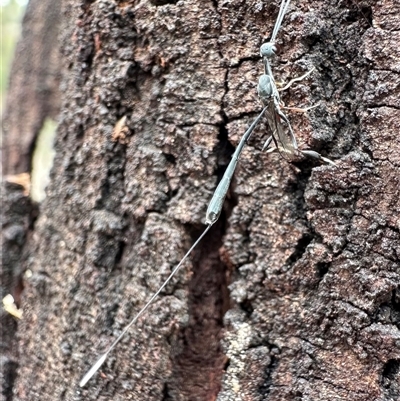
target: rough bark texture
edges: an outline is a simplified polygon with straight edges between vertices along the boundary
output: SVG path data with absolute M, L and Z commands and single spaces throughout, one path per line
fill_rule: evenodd
M 22 186 L 4 181 L 1 186 L 1 194 L 0 198 L 1 210 L 1 243 L 0 298 L 3 300 L 8 294 L 12 294 L 17 306 L 20 306 L 20 296 L 22 288 L 22 280 L 21 263 L 23 260 L 23 250 L 28 234 L 30 224 L 32 220 L 32 213 L 35 209 Z M 18 362 L 18 347 L 15 335 L 17 328 L 17 323 L 15 318 L 2 307 L 0 313 L 1 340 L 0 345 L 1 358 L 0 363 L 1 368 L 0 373 L 0 393 L 4 400 L 10 400 Z
M 260 110 L 255 87 L 262 68 L 257 51 L 272 29 L 278 10 L 276 2 L 230 0 L 203 2 L 192 1 L 84 2 L 70 1 L 72 12 L 65 11 L 64 64 L 68 67 L 63 82 L 64 101 L 57 141 L 57 154 L 47 198 L 36 223 L 27 266 L 34 272 L 25 289 L 24 319 L 20 329 L 20 364 L 15 391 L 15 400 L 281 400 L 397 400 L 400 396 L 399 164 L 399 16 L 399 2 L 293 1 L 279 36 L 279 55 L 274 65 L 276 80 L 287 81 L 314 66 L 313 78 L 298 84 L 281 95 L 288 106 L 321 104 L 307 114 L 289 114 L 300 143 L 336 160 L 338 167 L 313 165 L 308 161 L 291 166 L 277 155 L 260 152 L 268 131 L 262 124 L 244 151 L 223 215 L 187 264 L 109 358 L 99 373 L 83 391 L 77 386 L 82 375 L 158 287 L 201 231 L 206 205 L 243 131 Z
M 30 0 L 23 22 L 22 36 L 17 46 L 16 55 L 11 68 L 12 73 L 9 85 L 4 113 L 1 158 L 3 179 L 1 183 L 1 246 L 0 295 L 1 300 L 8 294 L 12 294 L 17 305 L 20 306 L 20 296 L 22 289 L 23 262 L 29 250 L 26 246 L 32 227 L 32 223 L 37 214 L 37 207 L 29 197 L 31 161 L 36 139 L 46 117 L 56 118 L 60 105 L 59 85 L 60 81 L 60 61 L 59 48 L 57 40 L 61 14 L 60 2 L 50 0 Z M 11 400 L 13 383 L 18 362 L 18 349 L 15 338 L 17 323 L 14 318 L 2 308 L 0 312 L 1 342 L 1 358 L 0 393 L 4 400 Z

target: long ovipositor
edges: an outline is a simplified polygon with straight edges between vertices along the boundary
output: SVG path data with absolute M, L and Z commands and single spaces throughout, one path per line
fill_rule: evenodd
M 128 331 L 145 312 L 178 271 L 192 252 L 218 219 L 221 213 L 224 201 L 227 193 L 240 156 L 244 147 L 261 118 L 266 113 L 269 125 L 272 131 L 272 135 L 267 141 L 264 147 L 268 147 L 273 140 L 276 146 L 282 153 L 296 155 L 301 153 L 307 156 L 315 157 L 330 162 L 328 159 L 323 158 L 317 152 L 311 151 L 300 151 L 297 146 L 296 140 L 289 121 L 280 108 L 280 101 L 279 94 L 272 73 L 270 63 L 270 59 L 276 54 L 275 41 L 284 17 L 291 0 L 282 0 L 279 12 L 270 41 L 262 45 L 260 51 L 265 67 L 265 73 L 261 76 L 258 87 L 258 92 L 261 100 L 264 106 L 261 112 L 242 137 L 235 151 L 222 179 L 216 189 L 208 206 L 206 214 L 206 228 L 196 241 L 156 292 L 151 296 L 149 300 L 135 316 L 109 347 L 92 366 L 79 383 L 81 387 L 85 386 L 106 360 L 108 356 Z M 289 130 L 289 136 L 283 133 L 285 123 Z

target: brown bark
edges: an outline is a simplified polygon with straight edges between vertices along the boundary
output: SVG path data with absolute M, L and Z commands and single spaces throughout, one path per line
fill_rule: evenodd
M 3 174 L 18 174 L 30 171 L 32 155 L 36 139 L 46 117 L 57 118 L 60 104 L 60 97 L 59 88 L 61 69 L 59 49 L 57 40 L 60 26 L 60 3 L 48 0 L 31 0 L 28 5 L 22 25 L 22 34 L 16 50 L 16 55 L 11 68 L 11 76 L 6 104 L 6 108 L 3 126 L 5 133 L 3 143 Z
M 59 110 L 60 102 L 59 86 L 60 68 L 59 46 L 57 40 L 60 21 L 60 4 L 51 0 L 31 0 L 28 5 L 22 26 L 22 33 L 11 68 L 12 74 L 10 79 L 3 122 L 2 148 L 1 157 L 3 178 L 1 184 L 1 245 L 0 298 L 12 293 L 17 306 L 20 306 L 20 296 L 22 289 L 22 266 L 25 256 L 26 245 L 34 219 L 37 213 L 37 206 L 29 198 L 31 161 L 36 139 L 46 117 L 56 118 Z M 1 356 L 0 392 L 4 400 L 12 400 L 12 389 L 18 362 L 18 350 L 15 337 L 17 326 L 15 319 L 2 308 L 0 314 L 1 338 Z
M 280 400 L 395 400 L 400 396 L 399 245 L 399 115 L 396 93 L 399 87 L 398 4 L 386 0 L 375 4 L 344 2 L 305 1 L 293 3 L 279 35 L 279 55 L 273 66 L 277 80 L 286 81 L 314 66 L 313 79 L 296 85 L 281 96 L 289 107 L 320 103 L 319 107 L 306 114 L 289 114 L 300 143 L 336 160 L 337 167 L 312 165 L 309 160 L 291 166 L 277 155 L 260 152 L 267 134 L 266 126 L 259 127 L 243 154 L 223 215 L 187 264 L 123 342 L 114 350 L 101 370 L 83 391 L 77 385 L 83 374 L 157 288 L 202 230 L 205 208 L 241 134 L 260 109 L 255 87 L 262 70 L 257 50 L 272 29 L 277 13 L 277 4 L 252 1 L 198 2 L 84 2 L 74 1 L 70 7 L 81 5 L 78 18 L 66 11 L 63 18 L 74 34 L 65 35 L 63 63 L 69 67 L 63 82 L 64 101 L 57 141 L 57 154 L 47 198 L 36 223 L 27 266 L 34 272 L 26 284 L 23 321 L 20 331 L 21 358 L 14 399 L 23 400 Z

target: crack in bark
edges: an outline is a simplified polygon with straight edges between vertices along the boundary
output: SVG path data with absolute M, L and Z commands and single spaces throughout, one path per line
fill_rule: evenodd
M 169 385 L 171 397 L 179 390 L 179 394 L 184 395 L 193 401 L 214 400 L 219 391 L 221 379 L 225 362 L 225 357 L 220 347 L 220 332 L 223 326 L 222 319 L 226 309 L 227 285 L 225 281 L 225 266 L 220 262 L 219 253 L 223 231 L 223 220 L 221 219 L 210 232 L 206 240 L 194 252 L 193 261 L 193 275 L 189 285 L 189 314 L 190 318 L 189 325 L 183 329 L 179 335 L 182 351 L 172 356 L 173 372 Z

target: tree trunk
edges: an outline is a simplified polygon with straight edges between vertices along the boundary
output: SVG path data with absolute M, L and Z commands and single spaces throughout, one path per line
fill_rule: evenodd
M 32 225 L 37 213 L 37 205 L 29 198 L 30 180 L 30 173 L 32 166 L 32 157 L 38 136 L 46 117 L 57 118 L 60 106 L 60 94 L 59 89 L 61 70 L 59 51 L 57 40 L 61 15 L 61 8 L 59 2 L 51 0 L 30 0 L 24 18 L 21 39 L 17 46 L 16 56 L 12 64 L 12 73 L 8 90 L 6 105 L 4 112 L 1 160 L 4 177 L 1 184 L 1 248 L 0 297 L 3 301 L 7 296 L 12 295 L 17 307 L 20 306 L 24 261 L 30 252 L 27 242 L 31 234 Z M 19 358 L 16 337 L 17 321 L 2 308 L 0 312 L 1 340 L 1 358 L 0 391 L 2 399 L 11 401 L 14 381 Z
M 206 206 L 242 134 L 262 108 L 256 94 L 257 79 L 263 73 L 258 48 L 269 37 L 277 16 L 279 2 L 227 0 L 223 2 L 173 1 L 110 2 L 70 1 L 63 14 L 63 101 L 51 183 L 26 250 L 25 266 L 34 273 L 25 284 L 22 322 L 19 328 L 20 363 L 14 391 L 16 400 L 275 400 L 397 400 L 400 396 L 400 311 L 399 134 L 399 2 L 305 1 L 291 4 L 278 37 L 279 51 L 272 67 L 277 81 L 286 82 L 314 67 L 311 77 L 282 92 L 282 99 L 289 107 L 320 105 L 306 113 L 288 112 L 300 146 L 316 150 L 335 161 L 337 166 L 320 165 L 306 160 L 293 166 L 274 153 L 262 153 L 262 145 L 269 134 L 267 124 L 261 124 L 244 150 L 222 216 L 183 268 L 83 390 L 77 386 L 82 376 L 162 283 L 203 229 Z

